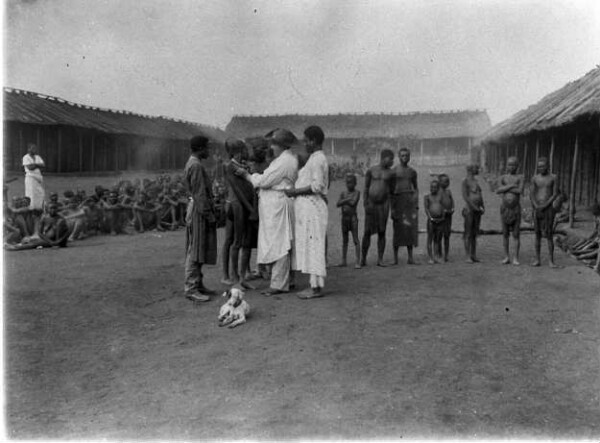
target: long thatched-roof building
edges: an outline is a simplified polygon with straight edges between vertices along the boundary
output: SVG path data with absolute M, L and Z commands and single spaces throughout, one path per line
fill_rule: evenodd
M 227 132 L 244 138 L 261 136 L 273 129 L 280 127 L 289 129 L 298 136 L 302 135 L 304 129 L 311 125 L 317 125 L 324 129 L 326 137 L 324 149 L 329 155 L 355 157 L 371 156 L 384 147 L 395 148 L 406 145 L 412 149 L 416 158 L 424 162 L 438 158 L 468 158 L 476 139 L 492 126 L 486 111 L 476 110 L 474 111 L 420 112 L 401 114 L 352 114 L 300 115 L 296 114 L 259 116 L 234 116 L 226 128 Z
M 575 204 L 588 205 L 598 200 L 600 193 L 600 66 L 585 75 L 543 98 L 535 104 L 521 111 L 490 129 L 484 136 L 482 140 L 483 151 L 488 169 L 494 172 L 501 173 L 508 157 L 515 156 L 520 160 L 523 173 L 528 181 L 534 174 L 539 157 L 547 157 L 550 161 L 552 172 L 557 174 L 561 191 L 566 193 L 570 196 L 572 208 Z
M 222 130 L 193 122 L 94 107 L 70 102 L 59 98 L 17 89 L 4 88 L 4 129 L 3 150 L 5 171 L 22 171 L 22 157 L 26 154 L 28 143 L 35 143 L 46 163 L 46 171 L 62 173 L 91 173 L 105 171 L 144 170 L 161 170 L 182 168 L 189 153 L 189 141 L 191 137 L 202 134 L 212 140 L 216 146 L 223 144 L 226 137 Z

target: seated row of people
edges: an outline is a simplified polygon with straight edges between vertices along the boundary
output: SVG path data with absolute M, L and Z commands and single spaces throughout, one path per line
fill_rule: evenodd
M 13 197 L 10 204 L 6 200 L 7 189 L 5 188 L 4 220 L 5 242 L 9 249 L 30 249 L 31 244 L 44 247 L 44 244 L 37 244 L 43 233 L 42 221 L 49 216 L 62 219 L 69 232 L 68 241 L 80 240 L 92 235 L 107 234 L 114 235 L 151 230 L 175 230 L 185 225 L 185 213 L 188 200 L 187 192 L 180 177 L 171 178 L 167 175 L 160 175 L 154 180 L 122 180 L 109 189 L 99 185 L 95 187 L 94 193 L 88 196 L 83 189 L 64 191 L 62 200 L 57 193 L 51 193 L 42 213 L 29 208 L 29 197 Z M 62 242 L 60 246 L 66 246 L 66 242 Z

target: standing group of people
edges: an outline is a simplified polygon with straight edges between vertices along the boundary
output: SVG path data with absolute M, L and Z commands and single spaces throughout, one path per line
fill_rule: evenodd
M 226 145 L 230 158 L 224 170 L 228 189 L 228 203 L 226 207 L 226 240 L 223 251 L 224 283 L 251 287 L 249 267 L 251 249 L 256 246 L 258 264 L 269 271 L 270 285 L 262 294 L 269 295 L 288 292 L 295 286 L 294 271 L 299 271 L 310 275 L 310 288 L 298 293 L 299 298 L 309 299 L 322 296 L 326 274 L 326 233 L 328 220 L 327 191 L 329 184 L 329 167 L 322 149 L 324 134 L 321 128 L 313 125 L 304 131 L 303 142 L 307 156 L 296 156 L 289 149 L 301 145 L 293 133 L 285 129 L 276 129 L 265 136 L 272 153 L 272 161 L 267 165 L 260 161 L 248 162 L 247 146 L 240 140 L 229 140 Z M 203 264 L 216 264 L 217 255 L 215 206 L 209 177 L 204 163 L 209 154 L 208 139 L 199 135 L 191 140 L 191 154 L 184 171 L 184 179 L 190 193 L 187 215 L 185 282 L 184 289 L 188 298 L 195 301 L 208 301 L 215 292 L 203 285 L 202 268 Z M 299 169 L 299 158 L 307 160 Z

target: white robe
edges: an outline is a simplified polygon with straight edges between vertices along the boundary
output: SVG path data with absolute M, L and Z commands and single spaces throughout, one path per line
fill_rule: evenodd
M 27 166 L 35 163 L 44 165 L 44 163 L 41 157 L 36 154 L 34 159 L 27 153 L 23 158 L 22 163 L 25 170 L 25 195 L 31 199 L 29 209 L 43 210 L 45 194 L 41 170 L 38 168 L 31 170 L 26 167 Z
M 257 262 L 266 264 L 275 262 L 288 254 L 293 244 L 293 204 L 283 191 L 292 188 L 298 173 L 298 160 L 289 150 L 285 150 L 276 158 L 262 174 L 252 174 L 250 180 L 254 187 L 259 189 L 259 225 L 257 255 Z
M 306 164 L 299 172 L 295 186 L 297 189 L 309 186 L 314 194 L 295 197 L 294 205 L 295 225 L 295 244 L 292 264 L 292 268 L 301 272 L 322 277 L 326 277 L 326 257 L 325 248 L 328 218 L 328 207 L 325 201 L 329 180 L 328 175 L 329 171 L 327 159 L 323 151 L 319 150 L 311 154 Z

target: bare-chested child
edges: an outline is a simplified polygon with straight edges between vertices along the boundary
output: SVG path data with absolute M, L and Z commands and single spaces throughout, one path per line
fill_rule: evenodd
M 354 245 L 355 245 L 355 269 L 360 269 L 360 244 L 358 234 L 358 227 L 357 206 L 360 199 L 360 191 L 356 190 L 357 180 L 356 175 L 349 173 L 345 177 L 346 191 L 342 192 L 337 203 L 337 207 L 341 207 L 341 221 L 343 242 L 342 259 L 341 267 L 347 266 L 347 255 L 349 240 L 349 233 L 351 232 Z
M 523 193 L 524 185 L 524 180 L 523 176 L 517 174 L 519 163 L 517 157 L 510 157 L 507 161 L 507 174 L 501 176 L 499 180 L 499 185 L 495 192 L 502 196 L 502 203 L 500 209 L 502 227 L 504 254 L 504 258 L 501 264 L 507 264 L 511 263 L 509 248 L 509 239 L 511 230 L 515 245 L 514 254 L 512 261 L 513 265 L 519 265 L 520 237 L 521 209 L 520 198 Z
M 475 177 L 479 171 L 479 166 L 475 164 L 467 166 L 467 176 L 462 183 L 462 196 L 465 203 L 462 213 L 464 220 L 464 244 L 467 257 L 467 263 L 474 263 L 479 262 L 476 252 L 477 245 L 476 243 L 480 227 L 481 217 L 485 211 L 481 188 Z
M 390 168 L 393 164 L 394 154 L 390 149 L 385 149 L 381 151 L 380 164 L 374 166 L 367 170 L 365 177 L 364 206 L 365 210 L 365 223 L 364 234 L 362 242 L 362 251 L 361 266 L 366 266 L 366 260 L 370 244 L 370 239 L 373 234 L 377 233 L 378 237 L 378 253 L 377 266 L 384 266 L 383 259 L 386 241 L 386 230 L 390 209 L 390 203 L 389 198 L 391 193 L 392 179 L 393 174 Z
M 430 193 L 424 197 L 424 210 L 427 217 L 427 240 L 428 264 L 434 264 L 439 263 L 441 248 L 441 244 L 444 231 L 445 213 L 442 201 L 442 195 L 438 180 L 433 180 L 430 184 Z
M 441 202 L 444 212 L 443 239 L 443 258 L 446 263 L 448 260 L 450 244 L 450 238 L 452 227 L 452 219 L 455 207 L 452 193 L 449 188 L 450 182 L 449 175 L 443 173 L 438 176 L 441 198 Z M 441 250 L 439 255 L 442 255 Z
M 66 247 L 70 233 L 66 221 L 62 216 L 58 214 L 58 206 L 52 202 L 47 205 L 47 214 L 41 217 L 38 236 L 29 239 L 18 244 L 6 246 L 6 250 L 20 250 L 33 249 L 41 247 L 43 248 L 56 246 L 61 247 Z
M 101 201 L 104 213 L 106 228 L 112 236 L 113 235 L 122 234 L 125 223 L 124 214 L 125 216 L 124 209 L 120 203 L 120 199 L 117 189 L 109 190 L 106 200 Z
M 532 204 L 534 215 L 535 245 L 535 251 L 536 257 L 531 266 L 540 266 L 541 240 L 544 236 L 547 240 L 549 255 L 549 264 L 551 268 L 559 268 L 554 262 L 554 243 L 553 239 L 555 211 L 553 203 L 559 194 L 556 176 L 550 173 L 548 160 L 544 157 L 538 159 L 537 168 L 537 174 L 532 178 L 530 188 L 530 199 Z

